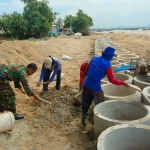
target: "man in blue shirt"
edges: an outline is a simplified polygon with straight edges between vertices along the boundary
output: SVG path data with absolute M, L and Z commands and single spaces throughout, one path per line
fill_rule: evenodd
M 111 61 L 114 56 L 115 52 L 115 49 L 111 47 L 108 46 L 102 53 L 102 56 L 96 56 L 91 59 L 90 64 L 89 71 L 88 69 L 87 75 L 84 81 L 84 84 L 82 96 L 82 119 L 81 117 L 82 130 L 85 130 L 86 124 L 86 116 L 91 104 L 94 98 L 95 105 L 97 105 L 99 103 L 104 101 L 104 94 L 100 84 L 100 80 L 104 78 L 107 75 L 108 78 L 110 83 L 117 85 L 122 85 L 128 87 L 129 85 L 123 81 L 121 80 L 117 80 L 114 76 L 113 69 L 112 71 Z
M 37 86 L 40 86 L 43 79 L 43 82 L 46 82 L 46 84 L 43 84 L 43 90 L 44 92 L 48 91 L 48 85 L 52 82 L 53 82 L 54 79 L 57 74 L 56 85 L 56 90 L 60 90 L 61 76 L 61 62 L 57 57 L 53 57 L 49 56 L 50 57 L 47 57 L 42 65 L 42 68 L 39 81 L 37 84 Z

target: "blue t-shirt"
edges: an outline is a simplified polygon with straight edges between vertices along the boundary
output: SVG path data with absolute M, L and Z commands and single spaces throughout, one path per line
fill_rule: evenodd
M 106 75 L 106 71 L 111 65 L 110 61 L 111 62 L 110 58 L 109 60 L 104 58 L 103 56 L 96 56 L 92 58 L 90 62 L 90 66 L 88 71 L 87 74 L 86 79 L 85 77 L 84 85 L 88 87 L 93 90 L 98 91 L 102 91 L 101 85 L 100 84 L 100 80 L 104 78 Z

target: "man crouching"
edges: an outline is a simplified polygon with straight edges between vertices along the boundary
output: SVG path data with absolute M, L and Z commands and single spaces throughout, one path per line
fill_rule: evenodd
M 38 95 L 35 95 L 33 91 L 30 88 L 27 81 L 26 76 L 29 76 L 34 74 L 37 70 L 37 65 L 33 63 L 31 63 L 26 66 L 17 64 L 6 65 L 4 64 L 0 65 L 0 112 L 6 111 L 4 110 L 10 111 L 15 114 L 14 115 L 16 120 L 23 119 L 24 117 L 24 115 L 18 114 L 16 112 L 16 106 L 15 101 L 16 99 L 15 94 L 12 88 L 9 83 L 10 81 L 14 81 L 15 88 L 19 88 L 22 93 L 26 93 L 28 96 L 32 96 L 37 100 L 39 100 L 40 99 Z M 20 85 L 22 84 L 22 86 Z M 23 86 L 23 88 L 21 87 Z M 21 84 L 20 83 L 21 81 Z

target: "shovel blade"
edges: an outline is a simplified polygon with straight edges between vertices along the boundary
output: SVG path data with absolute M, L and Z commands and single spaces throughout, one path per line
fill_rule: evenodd
M 81 105 L 81 102 L 78 98 L 74 97 L 74 103 L 78 105 Z

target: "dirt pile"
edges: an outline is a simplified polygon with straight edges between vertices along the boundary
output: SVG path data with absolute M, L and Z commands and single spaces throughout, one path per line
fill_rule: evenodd
M 108 37 L 114 42 L 130 51 L 140 55 L 140 57 L 149 57 L 150 53 L 150 36 L 146 35 L 139 35 L 120 33 L 109 33 L 107 34 L 101 33 L 98 35 L 93 35 L 89 36 L 81 37 L 81 39 L 76 39 L 72 36 L 68 36 L 62 35 L 57 38 L 50 38 L 47 40 L 42 39 L 29 41 L 30 40 L 16 41 L 10 41 L 2 40 L 2 43 L 0 45 L 0 54 L 1 64 L 16 63 L 21 63 L 26 65 L 32 62 L 36 63 L 38 66 L 38 71 L 32 76 L 28 78 L 30 86 L 35 86 L 35 82 L 38 82 L 42 64 L 45 58 L 50 55 L 59 58 L 62 62 L 62 70 L 64 77 L 61 83 L 61 90 L 56 92 L 55 87 L 56 81 L 52 82 L 49 86 L 49 91 L 46 100 L 52 103 L 50 105 L 42 102 L 38 102 L 34 100 L 34 99 L 20 93 L 19 89 L 14 89 L 16 96 L 17 100 L 16 99 L 17 111 L 18 113 L 25 114 L 25 119 L 16 121 L 15 128 L 11 134 L 0 133 L 0 150 L 96 150 L 96 140 L 94 139 L 93 120 L 93 112 L 92 112 L 94 105 L 92 105 L 89 111 L 88 116 L 87 133 L 83 134 L 80 128 L 80 124 L 81 106 L 77 107 L 73 105 L 73 101 L 74 95 L 78 93 L 79 77 L 79 67 L 82 62 L 93 57 L 93 53 L 90 52 L 94 49 L 94 43 L 97 37 Z M 62 55 L 67 55 L 73 58 L 71 61 L 67 60 L 62 60 Z M 42 91 L 42 87 L 32 89 L 39 95 Z M 12 87 L 14 88 L 13 83 L 11 83 Z

